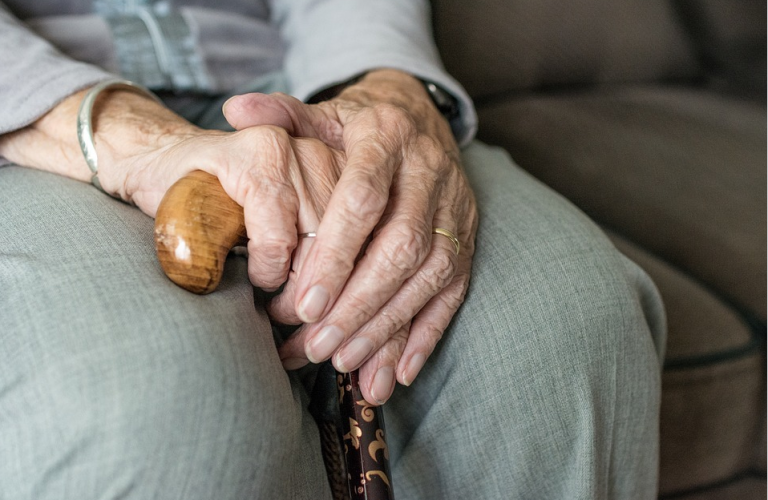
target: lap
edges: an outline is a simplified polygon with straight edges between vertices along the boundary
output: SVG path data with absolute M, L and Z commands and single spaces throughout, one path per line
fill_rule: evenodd
M 633 484 L 608 486 L 599 482 L 630 454 L 653 469 L 653 433 L 658 396 L 658 358 L 655 350 L 663 344 L 663 317 L 653 286 L 642 272 L 616 252 L 596 226 L 571 205 L 523 172 L 502 151 L 475 142 L 463 153 L 467 173 L 478 200 L 480 223 L 472 279 L 467 299 L 413 387 L 398 387 L 386 410 L 398 496 L 410 498 L 508 497 L 510 475 L 517 496 L 577 490 L 596 499 L 603 492 L 639 491 L 654 479 L 651 471 Z M 0 302 L 1 320 L 0 388 L 2 411 L 23 412 L 30 391 L 45 392 L 34 403 L 35 418 L 6 428 L 7 433 L 42 428 L 64 438 L 65 446 L 51 437 L 37 450 L 24 449 L 23 433 L 14 442 L 28 465 L 48 453 L 48 470 L 61 471 L 67 450 L 88 454 L 87 431 L 115 424 L 114 434 L 142 436 L 134 448 L 113 449 L 116 470 L 152 450 L 152 440 L 173 440 L 193 456 L 237 436 L 252 436 L 231 457 L 197 461 L 208 468 L 197 480 L 218 483 L 233 474 L 232 461 L 270 463 L 276 472 L 294 451 L 305 461 L 273 474 L 274 487 L 259 485 L 261 494 L 300 482 L 309 485 L 294 498 L 315 498 L 311 489 L 324 488 L 319 458 L 316 432 L 311 427 L 302 386 L 282 371 L 264 310 L 255 306 L 243 259 L 231 257 L 220 291 L 201 298 L 180 290 L 164 277 L 154 255 L 151 218 L 80 183 L 17 167 L 0 168 Z M 55 421 L 54 411 L 81 416 L 80 427 Z M 612 441 L 613 434 L 637 427 L 627 445 Z M 190 480 L 191 460 L 175 468 L 179 481 Z M 228 482 L 249 491 L 243 475 Z M 158 461 L 173 459 L 160 453 Z
M 134 208 L 103 195 L 89 185 L 21 167 L 0 167 L 0 381 L 0 414 L 10 416 L 0 428 L 4 467 L 0 468 L 0 492 L 14 498 L 57 498 L 69 490 L 72 497 L 90 498 L 89 493 L 130 491 L 134 498 L 242 498 L 251 494 L 279 498 L 287 494 L 310 495 L 325 488 L 317 436 L 310 418 L 303 409 L 307 396 L 282 370 L 266 313 L 254 305 L 253 290 L 248 281 L 245 258 L 231 258 L 218 293 L 199 297 L 180 289 L 165 278 L 154 254 L 153 221 Z M 271 467 L 290 459 L 299 449 L 303 451 L 295 467 Z
M 396 465 L 397 478 L 404 477 L 412 494 L 403 498 L 479 497 L 490 498 L 638 498 L 655 489 L 660 353 L 664 340 L 664 317 L 656 290 L 644 272 L 617 252 L 595 224 L 571 204 L 515 166 L 504 151 L 475 142 L 464 151 L 465 169 L 476 194 L 480 218 L 472 277 L 466 299 L 427 365 L 411 388 L 398 387 L 387 410 L 393 454 L 402 458 Z M 631 456 L 637 471 L 622 470 L 621 461 Z M 470 479 L 481 468 L 481 479 Z M 424 481 L 430 475 L 441 480 Z

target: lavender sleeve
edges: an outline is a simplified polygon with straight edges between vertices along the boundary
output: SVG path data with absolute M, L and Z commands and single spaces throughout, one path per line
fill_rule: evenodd
M 76 61 L 62 54 L 48 42 L 35 34 L 23 23 L 14 17 L 5 5 L 0 2 L 0 105 L 0 134 L 7 133 L 21 128 L 35 121 L 62 100 L 77 91 L 110 77 L 110 73 L 96 66 Z
M 429 4 L 424 0 L 285 0 L 272 0 L 273 21 L 277 23 L 287 44 L 285 67 L 292 94 L 301 99 L 306 99 L 323 89 L 347 80 L 371 69 L 382 68 L 399 69 L 439 85 L 458 99 L 460 115 L 450 124 L 458 141 L 463 145 L 472 140 L 477 128 L 477 117 L 471 100 L 463 88 L 445 72 L 432 37 Z

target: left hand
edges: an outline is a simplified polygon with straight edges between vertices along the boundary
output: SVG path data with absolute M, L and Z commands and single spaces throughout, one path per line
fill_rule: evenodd
M 395 70 L 375 70 L 328 101 L 310 106 L 284 94 L 248 94 L 232 98 L 223 108 L 228 121 L 237 129 L 266 124 L 284 127 L 291 135 L 316 138 L 346 153 L 347 161 L 309 250 L 302 257 L 297 280 L 269 305 L 269 314 L 277 321 L 288 324 L 307 323 L 279 348 L 285 367 L 295 368 L 309 361 L 320 362 L 332 356 L 334 365 L 342 372 L 360 368 L 360 387 L 367 401 L 380 405 L 390 397 L 396 380 L 408 386 L 418 374 L 462 302 L 468 286 L 477 227 L 477 212 L 473 193 L 462 170 L 459 151 L 448 124 L 431 101 L 421 83 L 411 76 Z M 432 232 L 435 227 L 447 229 L 457 236 L 462 246 L 458 256 L 450 239 Z M 371 236 L 363 257 L 356 260 Z

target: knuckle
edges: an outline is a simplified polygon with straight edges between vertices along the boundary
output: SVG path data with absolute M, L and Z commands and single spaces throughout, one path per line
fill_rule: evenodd
M 290 138 L 286 131 L 282 128 L 271 125 L 259 125 L 240 130 L 236 132 L 234 137 L 237 142 L 237 147 L 248 153 L 258 153 L 263 152 L 265 148 L 271 148 L 277 146 L 282 147 L 287 144 Z
M 258 127 L 262 140 L 268 143 L 271 143 L 282 147 L 289 143 L 290 139 L 290 136 L 284 128 L 272 125 L 264 125 Z
M 394 334 L 398 336 L 403 329 L 403 325 L 407 322 L 409 318 L 405 318 L 406 313 L 398 309 L 391 307 L 386 307 L 379 315 L 376 322 L 375 328 L 387 336 Z
M 434 284 L 440 289 L 444 288 L 454 277 L 458 267 L 458 263 L 455 254 L 447 251 L 438 251 L 432 256 L 430 264 L 426 270 L 427 279 Z
M 388 103 L 379 103 L 374 108 L 375 112 L 384 129 L 405 137 L 413 135 L 417 129 L 416 124 L 409 112 L 400 106 Z
M 434 138 L 426 135 L 421 135 L 414 141 L 414 149 L 425 158 L 430 159 L 424 164 L 436 170 L 445 170 L 451 163 L 451 159 L 440 142 Z
M 427 239 L 422 232 L 416 231 L 403 225 L 392 233 L 387 235 L 387 240 L 382 246 L 382 259 L 379 263 L 380 271 L 389 275 L 410 276 L 420 265 L 424 261 L 429 248 Z
M 388 199 L 382 192 L 367 181 L 357 182 L 354 190 L 348 190 L 343 201 L 343 210 L 345 215 L 348 220 L 368 222 L 377 220 L 386 207 Z
M 421 337 L 424 341 L 424 345 L 427 349 L 427 355 L 431 354 L 436 346 L 442 338 L 444 334 L 444 330 L 437 325 L 431 322 L 425 322 L 420 325 Z
M 374 110 L 381 119 L 391 122 L 406 121 L 410 120 L 409 114 L 400 106 L 390 103 L 378 103 L 374 106 Z
M 364 322 L 373 316 L 375 312 L 374 307 L 371 303 L 370 299 L 360 295 L 356 292 L 350 292 L 344 298 L 344 302 L 347 310 L 352 312 L 352 315 L 356 316 L 357 322 Z
M 406 324 L 398 328 L 398 329 L 391 338 L 391 342 L 394 342 L 397 347 L 398 353 L 402 353 L 409 337 L 410 331 L 410 324 Z
M 291 140 L 290 136 L 286 130 L 282 128 L 270 125 L 263 125 L 254 128 L 253 133 L 254 137 L 249 140 L 246 145 L 246 151 L 251 154 L 251 158 L 262 158 L 264 164 L 277 166 L 282 168 L 286 166 L 287 162 L 285 161 L 289 156 L 289 152 L 291 148 Z
M 290 258 L 292 250 L 295 245 L 295 239 L 291 238 L 286 235 L 271 235 L 273 236 L 262 237 L 259 242 L 252 245 L 252 249 L 249 249 L 249 254 L 257 259 L 257 262 L 261 262 L 276 269 L 281 269 L 286 268 L 290 262 Z
M 344 247 L 345 248 L 333 249 L 323 252 L 317 256 L 317 261 L 315 268 L 321 270 L 325 273 L 325 280 L 329 277 L 333 280 L 338 279 L 342 280 L 350 275 L 354 267 L 354 261 L 356 254 L 356 250 Z
M 279 286 L 284 282 L 287 269 L 283 272 L 275 268 L 265 267 L 265 269 L 254 264 L 249 266 L 248 271 L 248 276 L 251 283 L 256 286 L 260 287 L 271 288 Z
M 450 311 L 451 315 L 460 307 L 464 300 L 468 285 L 468 278 L 461 277 L 458 281 L 454 281 L 451 285 L 444 290 L 444 292 L 437 297 L 445 310 Z
M 399 330 L 395 335 L 388 340 L 376 354 L 381 365 L 396 365 L 402 355 L 406 345 L 408 336 L 408 332 L 403 331 L 402 334 Z

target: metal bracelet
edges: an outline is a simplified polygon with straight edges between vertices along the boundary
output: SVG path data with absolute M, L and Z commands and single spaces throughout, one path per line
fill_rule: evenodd
M 98 176 L 98 160 L 94 142 L 92 119 L 92 112 L 93 106 L 97 98 L 103 91 L 112 89 L 133 91 L 151 98 L 157 102 L 162 104 L 161 100 L 146 88 L 130 81 L 121 79 L 110 79 L 94 86 L 87 92 L 82 101 L 79 108 L 77 118 L 77 133 L 79 144 L 85 160 L 92 173 L 91 182 L 96 188 L 107 194 L 101 185 Z

